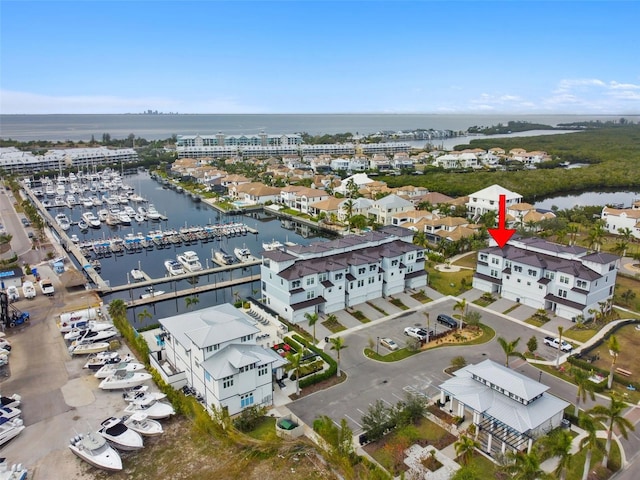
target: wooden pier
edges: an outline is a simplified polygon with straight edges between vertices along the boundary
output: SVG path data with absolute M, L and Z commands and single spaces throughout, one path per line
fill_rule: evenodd
M 127 307 L 133 307 L 150 304 L 171 299 L 195 295 L 201 293 L 234 286 L 257 281 L 260 281 L 260 274 L 219 282 L 209 283 L 204 285 L 200 285 L 172 292 L 166 292 L 162 294 L 156 295 L 150 297 L 138 299 L 134 299 L 127 302 Z M 138 282 L 136 286 L 141 285 Z M 132 285 L 127 287 L 132 287 Z

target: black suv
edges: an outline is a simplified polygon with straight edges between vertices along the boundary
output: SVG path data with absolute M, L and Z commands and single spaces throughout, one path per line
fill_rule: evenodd
M 449 316 L 444 314 L 440 314 L 437 318 L 438 323 L 442 324 L 452 329 L 457 327 L 458 325 L 458 321 L 453 318 Z

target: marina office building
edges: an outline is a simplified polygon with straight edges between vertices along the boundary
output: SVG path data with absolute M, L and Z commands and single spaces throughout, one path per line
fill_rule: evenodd
M 400 293 L 407 289 L 424 288 L 427 283 L 427 273 L 425 269 L 425 249 L 412 243 L 413 231 L 401 227 L 388 226 L 362 235 L 349 235 L 332 241 L 316 243 L 306 246 L 299 245 L 276 250 L 263 252 L 261 271 L 262 298 L 265 304 L 291 323 L 303 322 L 305 313 L 327 314 L 371 300 Z
M 591 317 L 590 309 L 600 310 L 599 303 L 612 301 L 613 297 L 617 274 L 620 264 L 620 258 L 614 254 L 596 252 L 591 254 L 587 249 L 576 246 L 566 246 L 553 243 L 535 237 L 524 239 L 512 239 L 503 249 L 496 246 L 480 250 L 478 254 L 476 272 L 473 278 L 473 287 L 485 292 L 496 293 L 507 299 L 539 309 L 549 310 L 561 317 L 575 320 L 579 316 L 585 319 Z

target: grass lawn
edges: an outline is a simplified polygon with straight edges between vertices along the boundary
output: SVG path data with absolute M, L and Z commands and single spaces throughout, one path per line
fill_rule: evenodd
M 616 279 L 615 298 L 615 303 L 635 311 L 640 311 L 640 280 L 624 275 L 617 275 Z M 626 301 L 620 296 L 627 291 L 630 290 L 636 295 Z M 620 312 L 623 319 L 628 313 L 626 312 Z
M 549 321 L 540 319 L 538 316 L 533 316 L 524 321 L 526 323 L 537 327 L 541 327 Z
M 390 303 L 399 308 L 403 310 L 407 310 L 410 308 L 404 304 L 400 299 L 396 298 L 393 298 L 389 300 Z
M 453 265 L 475 269 L 477 264 L 477 252 L 473 251 L 468 253 L 451 264 Z
M 489 300 L 485 298 L 480 297 L 472 302 L 474 304 L 482 307 L 486 307 L 491 304 L 495 301 L 495 299 L 491 300 Z
M 514 310 L 520 306 L 520 304 L 518 303 L 509 308 L 503 312 L 502 313 L 506 315 L 507 314 Z
M 264 417 L 261 422 L 257 425 L 255 429 L 251 431 L 246 433 L 250 437 L 261 440 L 267 440 L 275 435 L 275 429 L 276 419 L 273 417 Z
M 566 476 L 566 480 L 581 480 L 586 456 L 586 451 L 582 449 L 572 456 L 570 465 Z M 620 451 L 616 442 L 612 442 L 611 455 L 607 466 L 612 473 L 620 469 L 621 459 Z M 591 467 L 591 471 L 593 471 L 596 464 L 602 462 L 603 454 L 595 450 L 592 454 Z M 612 475 L 600 468 L 595 470 L 599 473 L 596 477 L 589 476 L 590 479 L 594 478 L 603 479 L 608 478 Z M 606 439 L 600 439 L 599 442 L 602 445 L 603 449 L 606 442 Z
M 346 330 L 346 327 L 341 324 L 338 320 L 326 320 L 320 323 L 328 329 L 333 333 L 338 333 L 338 332 Z
M 458 272 L 440 272 L 431 267 L 428 267 L 429 283 L 430 287 L 445 295 L 457 296 L 471 288 L 472 283 L 473 271 L 469 270 L 462 270 Z
M 355 311 L 351 311 L 347 310 L 350 314 L 361 322 L 364 323 L 369 323 L 371 320 L 367 317 L 359 310 Z M 371 304 L 369 305 L 384 314 L 387 315 L 386 312 L 385 312 Z
M 422 303 L 427 303 L 432 301 L 432 299 L 427 296 L 424 292 L 421 291 L 419 292 L 411 295 L 411 297 L 418 301 Z
M 380 347 L 377 351 L 389 352 L 385 354 L 376 353 L 376 351 L 365 347 L 364 353 L 366 357 L 376 360 L 384 362 L 393 362 L 401 360 L 410 357 L 420 352 L 418 351 L 411 351 L 406 348 L 402 348 L 392 352 L 390 352 L 384 347 Z
M 597 332 L 597 330 L 590 328 L 579 328 L 574 326 L 570 329 L 564 331 L 563 336 L 570 339 L 581 342 L 585 342 L 595 335 Z

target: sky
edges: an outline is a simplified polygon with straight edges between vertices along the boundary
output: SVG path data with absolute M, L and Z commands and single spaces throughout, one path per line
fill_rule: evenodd
M 519 114 L 640 114 L 640 54 L 638 29 L 640 2 L 634 1 L 410 1 L 205 1 L 21 1 L 0 0 L 0 112 L 4 114 L 95 113 L 138 113 L 148 110 L 184 113 L 423 113 L 472 114 L 511 113 Z

